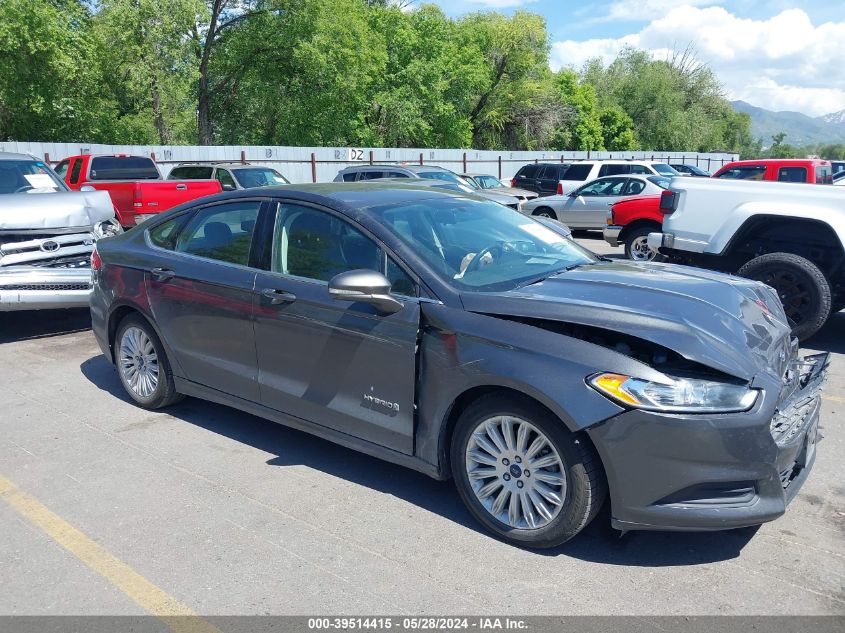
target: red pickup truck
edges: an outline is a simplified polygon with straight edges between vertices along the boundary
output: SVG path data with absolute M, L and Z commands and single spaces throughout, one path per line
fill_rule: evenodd
M 713 178 L 792 182 L 816 184 L 832 184 L 833 167 L 829 161 L 818 159 L 761 159 L 755 160 L 734 161 L 725 165 L 713 174 Z
M 147 157 L 124 154 L 108 155 L 81 155 L 68 157 L 58 163 L 55 170 L 72 190 L 79 190 L 83 187 L 109 191 L 120 224 L 126 228 L 136 225 L 152 215 L 162 212 L 187 201 L 220 192 L 222 187 L 217 180 L 192 180 L 186 181 L 164 180 L 153 160 Z
M 656 250 L 650 249 L 647 242 L 648 233 L 661 231 L 664 213 L 660 208 L 661 194 L 628 198 L 622 200 L 612 205 L 607 215 L 607 225 L 603 231 L 604 240 L 613 246 L 624 244 L 626 257 L 638 261 L 654 261 L 662 258 Z

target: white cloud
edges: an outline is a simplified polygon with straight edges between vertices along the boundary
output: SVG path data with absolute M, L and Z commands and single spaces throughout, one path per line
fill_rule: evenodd
M 605 16 L 597 17 L 596 21 L 646 21 L 663 16 L 679 5 L 677 0 L 620 0 L 611 3 Z M 721 0 L 686 0 L 685 4 L 691 6 L 703 6 L 721 4 Z
M 842 43 L 845 39 L 845 22 L 830 22 L 814 26 L 803 9 L 788 9 L 767 20 L 759 20 L 739 18 L 721 7 L 702 8 L 685 5 L 673 9 L 638 32 L 616 39 L 566 40 L 552 44 L 551 64 L 554 69 L 563 66 L 579 67 L 589 58 L 600 57 L 607 62 L 611 61 L 625 44 L 649 50 L 657 57 L 665 57 L 667 51 L 676 48 L 682 49 L 689 43 L 693 44 L 700 59 L 710 64 L 724 84 L 729 96 L 766 108 L 796 110 L 814 116 L 845 109 L 845 65 L 841 64 Z

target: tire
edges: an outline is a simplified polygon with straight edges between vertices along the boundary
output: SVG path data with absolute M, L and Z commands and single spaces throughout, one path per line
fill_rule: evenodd
M 764 255 L 752 259 L 739 269 L 738 274 L 743 277 L 763 282 L 775 289 L 782 302 L 794 336 L 803 341 L 810 337 L 822 327 L 831 313 L 831 293 L 829 285 L 822 271 L 809 260 L 794 254 L 778 252 Z
M 183 396 L 176 391 L 172 371 L 161 341 L 148 321 L 138 314 L 132 314 L 124 318 L 118 327 L 115 339 L 115 364 L 121 383 L 129 396 L 141 407 L 152 410 L 165 407 L 180 400 Z
M 558 219 L 555 211 L 548 207 L 539 207 L 532 212 L 532 216 L 546 217 L 554 220 Z
M 633 230 L 626 235 L 624 242 L 624 250 L 626 258 L 635 261 L 662 261 L 665 259 L 658 251 L 648 248 L 646 241 L 649 233 L 655 230 L 647 227 L 642 227 Z
M 559 419 L 533 401 L 516 397 L 493 394 L 476 400 L 461 414 L 454 431 L 450 452 L 453 474 L 459 495 L 473 516 L 489 531 L 511 544 L 532 548 L 549 548 L 562 544 L 580 532 L 597 514 L 607 496 L 607 485 L 598 455 L 592 445 L 584 435 L 570 432 Z M 502 429 L 507 419 L 511 425 L 511 443 L 504 445 L 507 450 L 494 454 L 497 448 L 483 425 L 488 424 L 500 430 L 499 440 L 503 441 Z M 548 443 L 532 456 L 528 450 L 542 434 Z M 550 517 L 543 516 L 527 493 L 531 493 L 540 499 Z M 535 525 L 529 525 L 529 513 L 524 511 L 521 500 L 529 504 Z M 521 454 L 519 448 L 520 428 L 525 428 L 526 434 Z M 538 466 L 532 470 L 524 467 L 544 460 L 550 465 Z M 549 502 L 549 490 L 561 503 Z M 484 438 L 493 451 L 483 449 Z M 483 500 L 479 495 L 492 490 Z M 504 494 L 504 499 L 498 509 L 497 504 Z

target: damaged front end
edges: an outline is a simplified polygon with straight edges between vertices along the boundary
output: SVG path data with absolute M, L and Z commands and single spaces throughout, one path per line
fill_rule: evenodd
M 0 210 L 0 311 L 87 307 L 91 288 L 90 257 L 96 240 L 122 232 L 116 218 L 108 192 L 51 192 L 47 193 L 23 193 L 3 195 Z

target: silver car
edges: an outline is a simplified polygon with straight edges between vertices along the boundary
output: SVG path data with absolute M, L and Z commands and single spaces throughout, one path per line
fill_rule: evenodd
M 572 229 L 601 229 L 606 225 L 608 209 L 621 199 L 638 196 L 658 194 L 669 186 L 670 178 L 652 175 L 630 175 L 610 176 L 596 179 L 574 190 L 568 195 L 558 195 L 538 198 L 523 205 L 522 210 L 524 214 L 558 219 Z
M 0 311 L 87 307 L 91 286 L 90 260 L 96 239 L 122 233 L 108 192 L 89 190 L 72 192 L 46 163 L 31 156 L 0 152 Z

